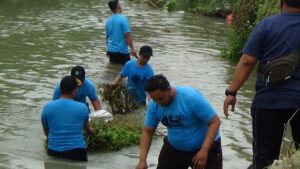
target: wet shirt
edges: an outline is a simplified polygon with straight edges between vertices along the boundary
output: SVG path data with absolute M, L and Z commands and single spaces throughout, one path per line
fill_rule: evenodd
M 208 128 L 208 123 L 216 116 L 216 112 L 210 104 L 200 92 L 193 88 L 183 86 L 179 86 L 175 88 L 176 92 L 176 96 L 168 106 L 162 106 L 158 104 L 152 100 L 149 102 L 145 120 L 144 123 L 147 127 L 156 128 L 160 122 L 168 128 L 167 136 L 169 141 L 172 146 L 179 150 L 186 151 L 194 151 L 199 149 L 202 145 L 204 141 Z M 219 131 L 215 139 L 216 140 L 221 137 Z
M 76 93 L 74 100 L 82 103 L 87 104 L 86 97 L 87 97 L 92 101 L 98 99 L 96 91 L 93 83 L 87 78 L 86 77 L 82 85 L 82 86 L 79 87 Z M 59 99 L 61 95 L 60 88 L 60 83 L 59 81 L 56 85 L 55 90 L 54 88 L 53 100 Z
M 300 13 L 282 13 L 277 15 L 269 17 L 261 21 L 255 28 L 251 34 L 243 50 L 244 53 L 248 54 L 257 58 L 261 63 L 265 63 L 275 58 L 281 57 L 285 55 L 290 54 L 296 47 L 300 41 Z M 297 71 L 295 76 L 286 81 L 274 87 L 267 87 L 260 74 L 257 72 L 256 91 L 256 95 L 253 101 L 253 107 L 259 108 L 272 109 L 279 109 L 300 108 L 300 66 L 298 65 Z
M 149 64 L 148 63 L 142 67 L 138 66 L 137 60 L 136 59 L 134 60 L 128 61 L 122 69 L 120 73 L 121 77 L 123 78 L 127 77 L 127 85 L 128 89 L 133 96 L 137 103 L 145 103 L 146 101 L 146 97 L 147 95 L 144 89 L 145 84 L 148 79 L 154 75 L 153 70 Z
M 129 53 L 128 49 L 128 45 L 125 38 L 125 34 L 129 32 L 131 32 L 131 30 L 127 17 L 121 14 L 114 14 L 106 21 L 105 32 L 106 30 L 107 42 L 107 47 L 109 52 L 119 52 L 123 54 L 127 54 Z
M 86 148 L 86 143 L 84 139 L 83 132 L 84 125 L 88 120 L 89 114 L 88 109 L 85 104 L 75 101 L 71 99 L 57 99 L 59 100 L 52 101 L 46 104 L 43 110 L 41 117 L 41 121 L 44 128 L 48 129 L 48 149 L 56 151 L 65 151 L 77 148 Z

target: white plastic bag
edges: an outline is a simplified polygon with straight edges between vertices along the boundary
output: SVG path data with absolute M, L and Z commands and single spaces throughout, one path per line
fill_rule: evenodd
M 90 115 L 90 120 L 95 118 L 103 121 L 107 123 L 108 122 L 112 121 L 113 119 L 113 118 L 112 114 L 105 110 L 97 110 L 99 111 L 91 112 Z

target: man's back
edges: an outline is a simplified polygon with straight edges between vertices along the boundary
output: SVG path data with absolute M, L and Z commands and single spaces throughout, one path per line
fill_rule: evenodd
M 83 104 L 75 101 L 71 99 L 60 99 L 47 103 L 42 113 L 42 125 L 49 129 L 48 140 L 48 148 L 52 150 L 59 151 L 64 151 L 77 148 L 85 148 L 86 144 L 83 137 L 83 129 L 84 125 L 88 120 L 88 111 L 87 106 Z
M 108 50 L 110 52 L 119 52 L 125 54 L 129 53 L 128 50 L 128 45 L 125 39 L 125 33 L 131 32 L 128 20 L 127 21 L 127 17 L 121 14 L 113 14 L 106 22 L 106 34 L 108 38 L 107 40 Z

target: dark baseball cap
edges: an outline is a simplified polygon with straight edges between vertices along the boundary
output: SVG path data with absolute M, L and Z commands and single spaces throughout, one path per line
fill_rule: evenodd
M 85 78 L 85 69 L 81 66 L 77 66 L 73 67 L 71 71 L 71 75 L 76 78 L 81 80 L 83 82 Z
M 141 54 L 143 56 L 153 56 L 153 52 L 151 47 L 146 45 L 144 47 L 143 45 L 140 49 L 139 54 Z

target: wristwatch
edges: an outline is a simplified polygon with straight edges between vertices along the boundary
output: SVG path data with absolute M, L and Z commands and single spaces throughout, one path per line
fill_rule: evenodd
M 228 96 L 228 95 L 233 96 L 235 97 L 237 94 L 237 92 L 233 91 L 231 91 L 228 89 L 225 90 L 225 95 Z

